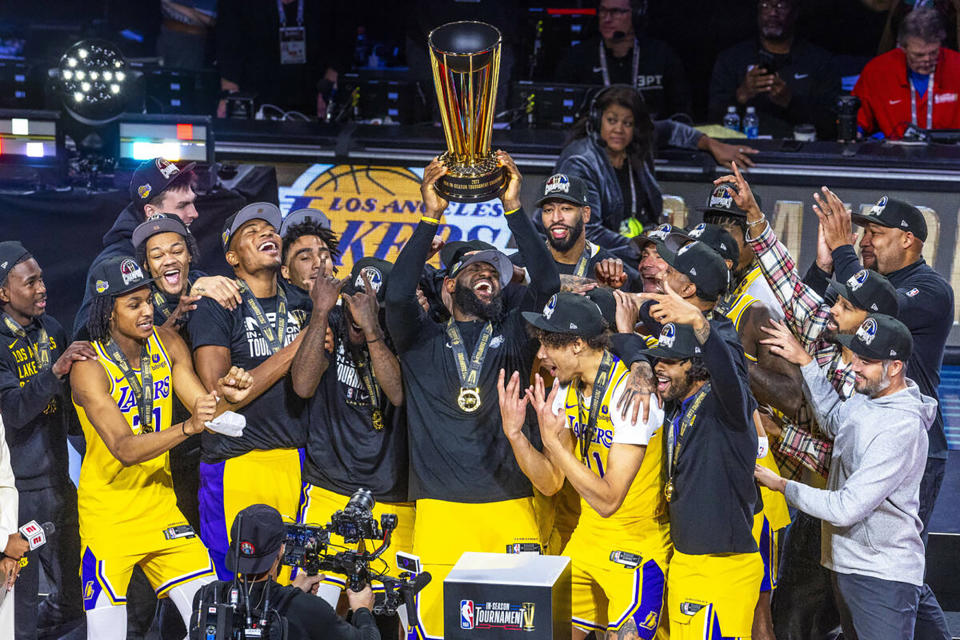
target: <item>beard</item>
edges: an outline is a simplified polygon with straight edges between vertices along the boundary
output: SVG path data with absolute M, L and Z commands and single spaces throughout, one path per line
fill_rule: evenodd
M 457 282 L 455 288 L 453 299 L 453 304 L 466 314 L 473 315 L 485 320 L 495 320 L 501 315 L 503 308 L 503 302 L 501 294 L 497 293 L 488 303 L 484 303 L 470 288 Z
M 555 238 L 548 228 L 547 238 L 550 245 L 556 251 L 563 253 L 571 249 L 576 243 L 584 231 L 584 222 L 581 216 L 575 226 L 571 227 L 562 224 L 552 225 L 552 227 L 563 227 L 568 230 L 567 237 L 561 240 Z
M 883 366 L 883 374 L 879 380 L 875 381 L 871 381 L 865 380 L 862 385 L 859 383 L 855 383 L 855 390 L 860 393 L 867 395 L 871 397 L 875 397 L 889 387 L 892 382 L 888 373 L 888 366 Z
M 664 402 L 669 402 L 678 401 L 684 398 L 690 391 L 692 384 L 693 384 L 691 378 L 687 375 L 685 375 L 680 379 L 671 378 L 670 386 L 667 392 L 663 398 Z

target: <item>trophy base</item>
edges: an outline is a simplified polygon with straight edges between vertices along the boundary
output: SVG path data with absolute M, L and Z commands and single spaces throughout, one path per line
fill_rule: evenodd
M 507 180 L 507 175 L 504 167 L 499 166 L 494 155 L 471 164 L 462 163 L 451 159 L 449 153 L 444 153 L 440 158 L 441 162 L 448 168 L 448 173 L 436 183 L 436 190 L 445 199 L 452 202 L 465 203 L 476 203 L 485 202 L 499 197 L 506 188 Z

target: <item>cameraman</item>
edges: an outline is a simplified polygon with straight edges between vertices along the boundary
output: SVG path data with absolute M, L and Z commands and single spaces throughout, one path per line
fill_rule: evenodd
M 284 527 L 280 514 L 275 508 L 262 504 L 254 504 L 239 512 L 231 528 L 231 541 L 226 563 L 229 570 L 235 572 L 242 587 L 241 598 L 251 610 L 250 619 L 256 621 L 265 617 L 276 623 L 277 618 L 272 611 L 288 622 L 287 640 L 381 640 L 372 612 L 374 597 L 369 583 L 361 592 L 347 591 L 347 597 L 353 614 L 351 623 L 339 619 L 334 609 L 324 600 L 314 596 L 322 575 L 309 576 L 299 571 L 291 586 L 280 586 L 275 582 L 284 552 Z M 201 638 L 197 614 L 202 603 L 214 602 L 227 603 L 234 582 L 218 581 L 210 584 L 199 591 L 195 597 L 190 627 L 190 639 Z M 264 613 L 259 609 L 269 600 L 271 612 Z M 267 637 L 280 638 L 270 633 Z

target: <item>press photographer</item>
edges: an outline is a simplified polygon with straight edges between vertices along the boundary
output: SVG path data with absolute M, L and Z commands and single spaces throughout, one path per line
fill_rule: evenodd
M 214 637 L 218 640 L 257 635 L 274 640 L 380 640 L 380 635 L 371 612 L 374 605 L 374 597 L 369 583 L 359 592 L 348 589 L 346 593 L 353 614 L 350 623 L 337 617 L 335 610 L 321 598 L 313 597 L 322 576 L 299 572 L 291 586 L 280 586 L 275 582 L 284 552 L 285 529 L 279 511 L 266 505 L 259 504 L 248 507 L 239 512 L 231 528 L 231 542 L 225 563 L 238 577 L 232 582 L 219 581 L 207 585 L 195 597 L 190 628 L 190 640 Z M 250 633 L 260 629 L 261 634 Z

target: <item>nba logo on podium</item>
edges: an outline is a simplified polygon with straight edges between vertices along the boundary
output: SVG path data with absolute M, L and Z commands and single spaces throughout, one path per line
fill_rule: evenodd
M 474 628 L 475 624 L 475 613 L 474 602 L 471 600 L 460 600 L 460 628 L 469 630 Z

